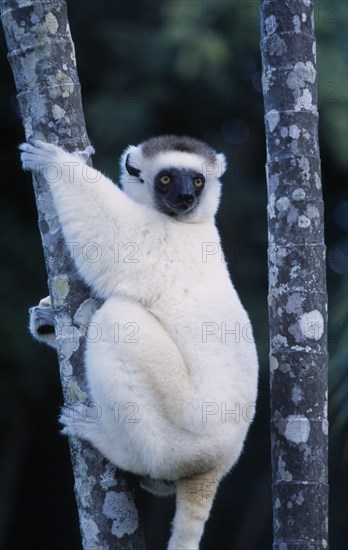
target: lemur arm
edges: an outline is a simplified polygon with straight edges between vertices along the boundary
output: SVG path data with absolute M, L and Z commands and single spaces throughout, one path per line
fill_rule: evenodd
M 67 245 L 80 273 L 88 285 L 92 287 L 100 297 L 110 296 L 113 292 L 113 286 L 118 268 L 116 254 L 118 246 L 134 241 L 137 227 L 151 222 L 146 207 L 137 203 L 130 198 L 109 179 L 95 169 L 86 165 L 83 154 L 69 153 L 54 145 L 36 140 L 20 145 L 23 168 L 44 176 L 49 184 Z

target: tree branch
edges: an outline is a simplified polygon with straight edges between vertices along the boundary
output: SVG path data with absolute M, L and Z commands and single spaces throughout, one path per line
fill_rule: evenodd
M 261 0 L 261 11 L 263 83 L 267 148 L 268 217 L 269 239 L 269 292 L 272 454 L 274 531 L 274 549 L 320 549 L 328 547 L 328 505 L 327 460 L 328 429 L 327 414 L 327 299 L 325 269 L 325 247 L 323 237 L 323 209 L 318 138 L 316 51 L 313 2 L 309 0 Z
M 4 0 L 1 5 L 1 16 L 9 52 L 8 56 L 13 72 L 18 94 L 18 98 L 27 140 L 32 137 L 58 144 L 71 151 L 85 149 L 89 144 L 84 118 L 73 43 L 70 33 L 65 2 L 60 0 Z M 83 356 L 85 337 L 83 322 L 91 308 L 96 306 L 88 290 L 79 277 L 63 238 L 61 229 L 45 178 L 33 178 L 33 182 L 37 205 L 40 230 L 48 275 L 48 284 L 55 313 L 55 323 L 61 379 L 65 402 L 69 404 L 74 401 L 86 402 L 88 398 L 84 375 Z M 75 490 L 79 513 L 83 547 L 88 550 L 97 549 L 122 548 L 143 549 L 144 545 L 138 514 L 134 501 L 134 490 L 125 477 L 112 465 L 92 447 L 82 440 L 70 439 L 70 445 L 75 481 Z

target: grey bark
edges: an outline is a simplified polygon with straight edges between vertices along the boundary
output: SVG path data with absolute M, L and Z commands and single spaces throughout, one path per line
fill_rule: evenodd
M 1 16 L 9 52 L 8 57 L 13 71 L 26 138 L 34 137 L 58 144 L 70 151 L 85 149 L 89 144 L 84 118 L 73 43 L 71 38 L 65 2 L 60 0 L 6 0 L 1 2 Z M 63 239 L 61 229 L 48 187 L 43 178 L 33 178 L 41 234 L 48 276 L 48 285 L 55 313 L 55 327 L 57 336 L 58 354 L 64 399 L 67 404 L 76 401 L 87 402 L 88 398 L 83 366 L 83 356 L 86 327 L 91 310 L 97 307 L 89 291 L 80 279 Z M 75 481 L 75 491 L 79 514 L 83 548 L 87 550 L 97 549 L 126 548 L 134 550 L 145 548 L 137 509 L 134 502 L 134 489 L 126 477 L 86 442 L 70 438 L 70 445 Z
M 328 499 L 327 466 L 328 426 L 327 417 L 327 299 L 325 269 L 325 249 L 323 237 L 323 212 L 318 135 L 316 50 L 314 28 L 314 9 L 312 0 L 261 0 L 261 45 L 267 152 L 269 271 L 269 298 L 271 395 L 271 445 L 272 453 L 274 549 L 281 550 L 328 548 Z

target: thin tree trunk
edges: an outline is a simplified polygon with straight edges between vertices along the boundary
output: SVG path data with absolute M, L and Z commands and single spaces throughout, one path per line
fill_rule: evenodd
M 263 84 L 267 146 L 268 216 L 269 238 L 269 304 L 270 338 L 272 468 L 273 477 L 274 549 L 328 549 L 328 505 L 327 460 L 328 429 L 327 414 L 327 299 L 325 269 L 325 249 L 323 237 L 323 208 L 318 140 L 316 57 L 313 2 L 309 0 L 261 0 L 261 11 Z
M 61 0 L 4 0 L 1 5 L 1 15 L 9 52 L 8 56 L 14 75 L 26 138 L 34 137 L 58 144 L 71 151 L 85 149 L 89 144 L 83 112 L 73 44 L 70 33 L 65 2 Z M 34 178 L 33 182 L 38 211 L 39 223 L 48 276 L 48 284 L 54 309 L 62 386 L 65 402 L 84 401 L 88 399 L 83 367 L 84 335 L 84 324 L 91 309 L 97 307 L 89 291 L 79 278 L 64 240 L 48 187 L 43 178 Z M 142 549 L 144 545 L 137 509 L 134 503 L 134 491 L 122 474 L 110 463 L 86 442 L 71 439 L 70 444 L 83 547 L 88 550 L 97 549 L 125 548 Z

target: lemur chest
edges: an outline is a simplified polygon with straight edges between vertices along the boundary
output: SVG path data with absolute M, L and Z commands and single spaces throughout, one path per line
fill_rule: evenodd
M 163 299 L 167 301 L 173 299 L 177 300 L 183 298 L 189 293 L 191 288 L 196 286 L 205 277 L 204 268 L 200 262 L 192 258 L 187 262 L 183 262 L 180 258 L 173 259 L 166 254 L 158 257 L 155 262 L 153 257 L 147 257 L 139 258 L 138 264 L 123 264 L 120 275 L 117 282 L 116 288 L 118 292 L 123 293 L 135 298 L 146 306 L 155 303 Z
M 192 242 L 173 247 L 169 245 L 155 247 L 150 251 L 144 247 L 138 246 L 130 261 L 124 261 L 120 265 L 117 287 L 140 297 L 155 300 L 164 295 L 178 298 L 183 297 L 193 288 L 210 278 L 213 285 L 214 273 L 223 267 L 221 261 L 212 260 L 208 262 L 202 252 L 202 242 Z M 136 249 L 133 244 L 132 252 Z

